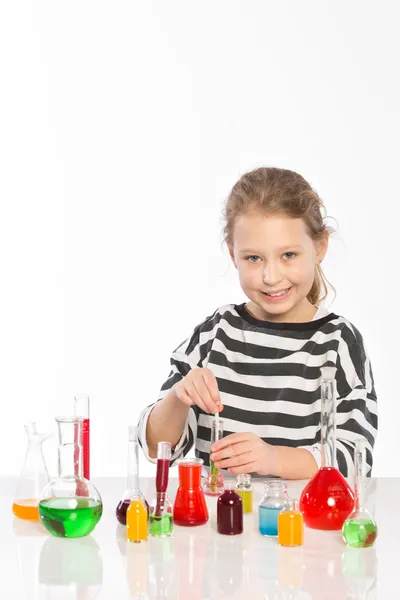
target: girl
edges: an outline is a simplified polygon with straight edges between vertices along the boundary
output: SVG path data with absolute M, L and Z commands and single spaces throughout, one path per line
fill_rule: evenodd
M 228 304 L 218 309 L 195 328 L 191 336 L 172 353 L 170 375 L 162 387 L 158 401 L 145 409 L 140 418 L 140 442 L 147 458 L 154 461 L 158 440 L 170 441 L 174 449 L 172 459 L 183 457 L 194 444 L 196 456 L 202 458 L 206 467 L 212 459 L 217 468 L 227 469 L 231 474 L 248 473 L 294 479 L 312 478 L 321 464 L 320 429 L 320 368 L 325 365 L 336 366 L 337 404 L 336 430 L 338 467 L 344 476 L 352 476 L 354 441 L 360 436 L 366 438 L 368 470 L 371 475 L 373 447 L 377 431 L 377 405 L 371 368 L 360 333 L 348 320 L 326 310 L 321 303 L 327 296 L 327 287 L 320 264 L 326 253 L 330 231 L 322 217 L 323 202 L 303 177 L 292 171 L 274 168 L 260 168 L 242 176 L 232 189 L 225 206 L 225 240 L 248 302 L 241 305 Z M 210 448 L 210 428 L 216 410 L 223 414 L 225 437 Z

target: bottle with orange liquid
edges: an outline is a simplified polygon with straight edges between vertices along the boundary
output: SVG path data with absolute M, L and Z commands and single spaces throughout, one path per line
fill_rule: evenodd
M 126 537 L 129 542 L 140 543 L 147 540 L 148 536 L 148 511 L 143 497 L 132 497 L 126 514 Z
M 281 511 L 278 516 L 278 543 L 282 546 L 292 547 L 301 546 L 303 543 L 303 533 L 304 531 L 303 516 L 299 509 L 298 500 L 290 500 L 288 504 Z
M 44 441 L 51 437 L 51 434 L 39 434 L 36 429 L 36 424 L 32 422 L 25 425 L 25 429 L 28 437 L 28 446 L 15 498 L 12 509 L 15 516 L 22 519 L 39 521 L 38 505 L 40 496 L 42 489 L 49 483 L 49 476 L 43 454 L 42 445 Z

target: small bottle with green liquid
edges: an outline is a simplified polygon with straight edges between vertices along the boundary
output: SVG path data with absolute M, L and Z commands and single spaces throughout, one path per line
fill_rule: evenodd
M 251 474 L 239 474 L 236 478 L 236 487 L 235 492 L 242 498 L 243 508 L 243 513 L 251 513 L 253 510 L 253 489 L 251 481 Z
M 149 514 L 149 535 L 153 537 L 171 537 L 173 528 L 173 507 L 167 496 L 167 491 L 169 479 L 169 471 L 171 455 L 171 446 L 170 442 L 162 442 L 158 442 L 157 451 L 156 490 L 156 496 L 155 500 L 150 507 Z
M 342 535 L 347 546 L 355 548 L 367 548 L 373 545 L 376 539 L 378 530 L 377 525 L 373 518 L 365 506 L 364 487 L 364 479 L 366 463 L 366 443 L 365 439 L 360 439 L 356 441 L 354 458 L 355 464 L 355 483 L 354 487 L 355 497 L 355 506 L 354 510 L 345 521 L 342 528 Z

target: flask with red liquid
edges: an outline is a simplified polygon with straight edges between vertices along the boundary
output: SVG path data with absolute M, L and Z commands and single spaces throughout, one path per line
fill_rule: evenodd
M 344 522 L 354 508 L 354 493 L 347 481 L 336 467 L 335 430 L 336 399 L 335 390 L 335 367 L 322 367 L 321 372 L 321 435 L 322 465 L 317 473 L 304 489 L 300 498 L 300 509 L 303 514 L 305 524 L 310 528 L 322 530 L 340 530 Z
M 203 460 L 196 458 L 186 458 L 178 461 L 179 477 L 179 485 L 174 504 L 173 518 L 175 524 L 182 526 L 193 526 L 202 525 L 207 522 L 209 517 L 203 489 L 201 486 L 201 476 Z
M 135 426 L 128 426 L 128 433 L 129 437 L 128 444 L 128 463 L 127 488 L 116 508 L 116 517 L 121 525 L 126 525 L 127 511 L 132 499 L 142 499 L 148 512 L 149 507 L 145 498 L 139 487 L 139 455 L 138 428 Z

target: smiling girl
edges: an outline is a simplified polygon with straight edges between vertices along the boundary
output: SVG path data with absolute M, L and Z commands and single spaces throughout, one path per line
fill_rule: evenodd
M 170 441 L 174 449 L 172 460 L 183 457 L 194 444 L 196 454 L 208 467 L 210 458 L 217 468 L 226 469 L 231 473 L 249 473 L 293 479 L 312 478 L 321 464 L 320 429 L 320 368 L 327 365 L 336 367 L 337 407 L 336 428 L 338 469 L 346 476 L 352 476 L 355 439 L 362 437 L 367 441 L 367 463 L 371 474 L 373 449 L 377 430 L 377 408 L 372 371 L 360 333 L 348 320 L 325 309 L 321 304 L 327 294 L 326 282 L 320 265 L 327 251 L 330 230 L 324 223 L 322 201 L 305 179 L 293 171 L 275 168 L 260 168 L 242 176 L 232 189 L 225 206 L 225 241 L 248 302 L 240 305 L 230 304 L 219 308 L 194 329 L 190 337 L 172 353 L 170 375 L 162 387 L 158 401 L 144 410 L 139 421 L 141 445 L 148 459 L 155 460 L 158 441 Z M 218 411 L 223 414 L 225 437 L 210 450 L 210 432 L 213 415 Z

